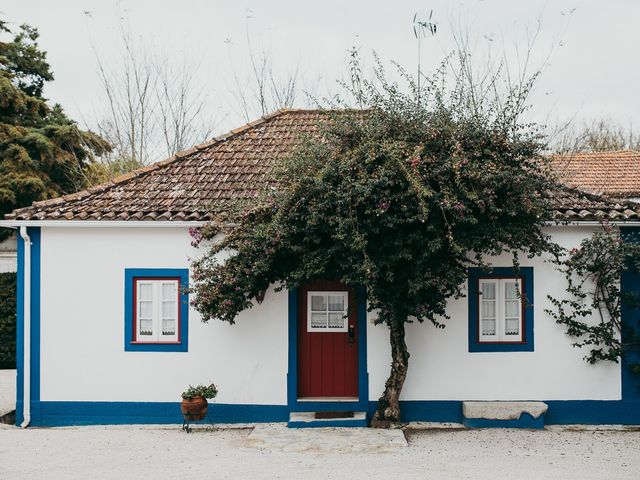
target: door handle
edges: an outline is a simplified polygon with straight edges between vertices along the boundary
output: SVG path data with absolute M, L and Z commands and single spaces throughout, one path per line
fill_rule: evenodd
M 353 344 L 355 339 L 355 325 L 351 325 L 351 323 L 348 328 L 348 342 L 351 344 Z

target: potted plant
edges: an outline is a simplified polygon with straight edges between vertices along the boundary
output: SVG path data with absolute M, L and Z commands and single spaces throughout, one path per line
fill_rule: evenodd
M 201 420 L 205 417 L 208 409 L 208 404 L 207 399 L 211 399 L 215 398 L 218 392 L 216 385 L 212 383 L 209 385 L 202 385 L 192 386 L 190 385 L 188 389 L 182 393 L 181 411 L 186 421 Z

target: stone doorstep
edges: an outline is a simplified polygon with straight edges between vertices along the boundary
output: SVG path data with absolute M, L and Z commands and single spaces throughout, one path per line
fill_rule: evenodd
M 543 402 L 519 402 L 497 401 L 467 401 L 463 403 L 463 417 L 466 419 L 507 420 L 519 420 L 523 413 L 526 413 L 535 419 L 545 415 L 548 409 L 548 405 Z
M 313 427 L 317 428 L 328 427 L 364 427 L 367 423 L 366 412 L 354 412 L 353 417 L 343 418 L 315 418 L 315 412 L 291 412 L 289 419 L 288 426 L 294 428 L 304 428 Z

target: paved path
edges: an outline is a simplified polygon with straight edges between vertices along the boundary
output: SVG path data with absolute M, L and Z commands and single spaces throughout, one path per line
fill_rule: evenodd
M 257 425 L 247 438 L 247 445 L 253 447 L 286 452 L 329 453 L 357 453 L 392 452 L 407 445 L 403 430 L 387 430 L 356 428 L 313 428 L 291 429 L 283 425 Z
M 263 443 L 258 445 L 250 430 L 197 430 L 190 434 L 183 433 L 178 426 L 80 427 L 23 430 L 0 424 L 0 479 L 142 479 L 268 479 L 341 479 L 446 480 L 450 479 L 587 480 L 638 480 L 640 469 L 640 431 L 575 431 L 558 429 L 541 431 L 503 430 L 430 430 L 408 433 L 408 446 L 381 450 L 340 451 L 347 443 L 343 430 L 326 431 L 321 452 L 311 448 L 302 452 L 292 448 L 283 448 L 282 426 L 261 426 L 258 433 Z M 293 442 L 315 441 L 312 430 L 302 436 L 294 434 Z M 378 435 L 378 431 L 360 430 L 348 436 Z M 268 443 L 269 430 L 276 441 Z M 330 452 L 332 442 L 338 448 Z
M 13 410 L 15 410 L 16 390 L 16 370 L 0 370 L 0 416 Z

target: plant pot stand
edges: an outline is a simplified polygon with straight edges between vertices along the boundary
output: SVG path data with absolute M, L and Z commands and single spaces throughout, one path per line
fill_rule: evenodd
M 193 421 L 203 420 L 206 416 L 208 409 L 208 401 L 203 397 L 195 397 L 191 399 L 183 399 L 181 405 L 181 411 L 184 419 L 182 427 L 182 430 L 189 434 L 192 430 L 190 423 Z

